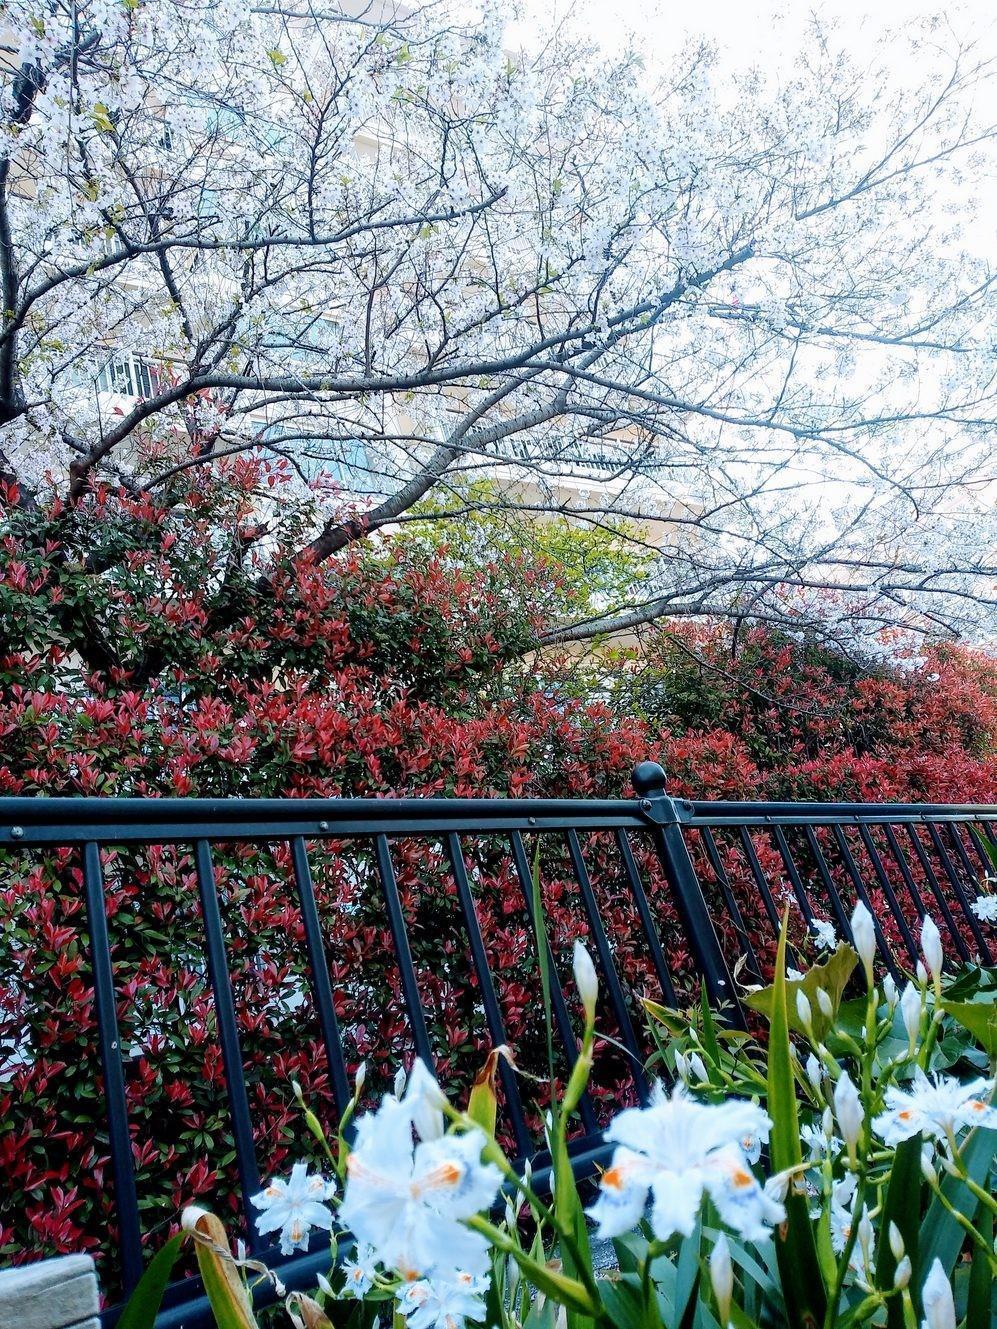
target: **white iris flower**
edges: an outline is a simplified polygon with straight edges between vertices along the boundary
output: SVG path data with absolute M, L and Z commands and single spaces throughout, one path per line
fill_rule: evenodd
M 283 1255 L 290 1255 L 295 1248 L 306 1250 L 312 1227 L 330 1231 L 333 1221 L 331 1212 L 324 1202 L 334 1193 L 334 1183 L 328 1182 L 319 1174 L 308 1175 L 306 1163 L 297 1163 L 293 1166 L 289 1180 L 274 1179 L 259 1193 L 251 1197 L 252 1205 L 263 1212 L 255 1220 L 257 1231 L 262 1235 L 280 1232 L 280 1250 Z
M 358 1241 L 370 1244 L 380 1262 L 412 1282 L 430 1276 L 454 1280 L 458 1271 L 483 1274 L 489 1265 L 489 1249 L 486 1239 L 460 1222 L 488 1208 L 494 1202 L 502 1178 L 497 1168 L 480 1160 L 487 1137 L 479 1130 L 413 1141 L 413 1117 L 422 1118 L 432 1134 L 437 1122 L 417 1086 L 413 1102 L 387 1098 L 376 1112 L 367 1114 L 358 1120 L 356 1139 L 348 1161 L 346 1189 L 339 1220 L 352 1231 Z
M 850 1174 L 832 1184 L 830 1215 L 830 1224 L 832 1247 L 836 1254 L 842 1254 L 851 1234 L 853 1219 L 852 1207 L 857 1183 L 854 1175 Z
M 962 1085 L 952 1077 L 936 1075 L 931 1079 L 919 1068 L 915 1070 L 912 1090 L 907 1092 L 894 1087 L 888 1088 L 885 1095 L 886 1110 L 874 1119 L 873 1130 L 887 1145 L 894 1146 L 920 1132 L 935 1139 L 951 1139 L 964 1127 L 978 1126 L 997 1131 L 997 1112 L 988 1102 L 994 1088 L 994 1080 L 978 1079 Z
M 801 1143 L 807 1146 L 809 1152 L 807 1163 L 819 1162 L 829 1156 L 833 1157 L 843 1148 L 843 1141 L 833 1133 L 829 1134 L 824 1125 L 802 1124 L 800 1128 Z
M 483 1295 L 487 1288 L 487 1281 L 477 1278 L 465 1271 L 460 1271 L 452 1281 L 435 1280 L 421 1280 L 409 1284 L 398 1298 L 398 1311 L 406 1318 L 409 1329 L 464 1329 L 467 1321 L 481 1321 L 485 1319 L 486 1311 Z
M 651 1222 L 656 1237 L 664 1241 L 677 1232 L 687 1236 L 692 1232 L 704 1193 L 708 1192 L 723 1220 L 743 1236 L 758 1240 L 786 1216 L 783 1206 L 766 1193 L 750 1169 L 743 1142 L 767 1140 L 772 1122 L 760 1107 L 737 1099 L 721 1105 L 701 1104 L 690 1098 L 682 1086 L 676 1086 L 671 1097 L 658 1085 L 647 1108 L 626 1109 L 617 1116 L 606 1132 L 606 1139 L 618 1144 L 610 1168 L 602 1175 L 599 1197 L 589 1212 L 599 1225 L 599 1237 L 612 1237 L 633 1229 L 642 1217 L 650 1194 L 653 1198 Z
M 834 951 L 839 943 L 834 926 L 830 921 L 814 919 L 811 922 L 811 928 L 814 934 L 815 943 L 818 949 L 823 950 Z
M 344 1276 L 344 1295 L 362 1298 L 374 1284 L 377 1271 L 377 1261 L 372 1247 L 366 1243 L 358 1243 L 353 1258 L 345 1258 L 342 1262 L 342 1269 Z

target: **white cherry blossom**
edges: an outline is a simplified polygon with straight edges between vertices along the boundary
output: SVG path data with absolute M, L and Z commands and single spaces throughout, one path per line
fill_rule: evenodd
M 696 522 L 675 527 L 639 591 L 551 627 L 552 645 L 671 615 L 740 615 L 747 597 L 759 614 L 796 632 L 813 625 L 874 652 L 892 649 L 883 628 L 985 630 L 991 627 L 997 514 L 984 495 L 995 409 L 992 379 L 994 292 L 986 256 L 951 241 L 978 203 L 984 169 L 967 150 L 989 136 L 975 44 L 913 22 L 850 51 L 819 21 L 778 80 L 745 67 L 718 78 L 718 53 L 698 42 L 665 58 L 637 37 L 608 54 L 577 24 L 553 16 L 512 53 L 511 11 L 490 4 L 389 6 L 325 15 L 306 6 L 154 1 L 85 7 L 13 0 L 4 9 L 7 60 L 0 144 L 7 330 L 0 349 L 0 464 L 33 500 L 122 479 L 144 495 L 161 493 L 173 468 L 211 466 L 224 454 L 257 450 L 345 478 L 372 534 L 433 489 L 447 497 L 471 467 L 497 477 L 505 504 L 525 476 L 545 497 L 567 471 L 616 478 L 576 521 L 648 524 L 694 497 Z M 313 501 L 308 536 L 327 535 L 324 558 L 355 537 L 343 506 L 300 482 Z M 933 54 L 908 87 L 897 48 Z M 831 948 L 833 928 L 817 923 L 815 944 Z M 936 244 L 941 210 L 950 236 Z

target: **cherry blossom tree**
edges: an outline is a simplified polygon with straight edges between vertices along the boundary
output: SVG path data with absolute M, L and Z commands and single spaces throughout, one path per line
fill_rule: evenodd
M 560 513 L 656 546 L 652 572 L 593 615 L 551 625 L 547 642 L 576 641 L 670 616 L 723 615 L 787 624 L 819 618 L 849 635 L 904 624 L 939 633 L 987 632 L 995 602 L 991 440 L 995 413 L 994 274 L 965 242 L 996 129 L 986 117 L 988 54 L 945 24 L 892 36 L 854 60 L 816 26 L 786 80 L 753 68 L 721 80 L 715 52 L 696 45 L 661 69 L 634 44 L 613 58 L 562 26 L 512 47 L 497 3 L 471 13 L 438 0 L 407 7 L 314 0 L 11 0 L 3 44 L 6 78 L 0 146 L 0 472 L 21 507 L 39 512 L 39 540 L 50 538 L 54 500 L 63 539 L 100 485 L 163 504 L 182 501 L 181 479 L 247 451 L 283 456 L 313 487 L 322 468 L 363 498 L 349 503 L 321 481 L 297 551 L 321 562 L 381 529 L 413 520 L 454 523 L 483 508 Z M 593 476 L 593 497 L 566 502 L 557 479 L 574 466 Z M 908 81 L 894 73 L 901 42 Z

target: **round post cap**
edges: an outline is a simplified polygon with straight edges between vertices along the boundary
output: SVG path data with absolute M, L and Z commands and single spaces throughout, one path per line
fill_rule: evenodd
M 663 794 L 666 788 L 667 778 L 665 770 L 659 763 L 651 761 L 644 761 L 637 765 L 631 777 L 633 787 L 642 798 L 656 793 Z

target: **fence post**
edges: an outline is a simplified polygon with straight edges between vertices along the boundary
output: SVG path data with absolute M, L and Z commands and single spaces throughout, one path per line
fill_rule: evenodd
M 666 793 L 667 774 L 658 763 L 647 761 L 639 764 L 633 772 L 632 783 L 639 797 L 641 810 L 653 826 L 654 844 L 671 889 L 683 928 L 712 1007 L 726 1006 L 729 1023 L 745 1028 L 744 1014 L 736 993 L 736 986 L 715 929 L 683 835 L 682 824 L 689 817 L 689 812 Z

